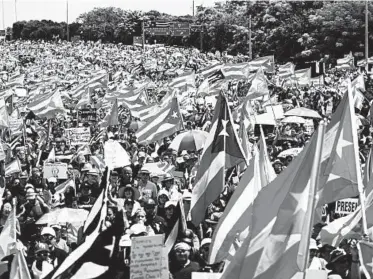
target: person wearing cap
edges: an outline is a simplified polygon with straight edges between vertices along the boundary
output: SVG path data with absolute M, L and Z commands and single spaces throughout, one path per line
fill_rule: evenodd
M 161 234 L 165 232 L 165 229 L 166 223 L 164 219 L 156 214 L 156 204 L 154 200 L 153 199 L 149 199 L 145 201 L 144 205 L 144 209 L 146 213 L 146 220 L 145 225 L 149 225 L 154 231 L 157 234 Z
M 56 240 L 56 234 L 55 230 L 51 227 L 44 227 L 41 232 L 41 237 L 44 243 L 48 244 L 50 255 L 50 257 L 52 261 L 52 266 L 57 267 L 65 260 L 68 255 L 65 251 L 57 247 Z
M 93 168 L 87 172 L 85 183 L 86 183 L 90 186 L 91 190 L 91 195 L 96 198 L 101 194 L 100 182 L 100 178 L 98 170 L 95 168 Z
M 204 238 L 201 242 L 201 244 L 197 258 L 197 262 L 198 262 L 201 268 L 198 272 L 213 273 L 221 273 L 223 270 L 224 266 L 224 262 L 221 262 L 213 264 L 209 264 L 208 261 L 211 243 L 212 242 L 211 238 Z
M 96 201 L 96 197 L 93 197 L 91 194 L 91 187 L 86 182 L 81 185 L 80 193 L 78 195 L 78 200 L 77 198 L 78 206 L 78 207 L 83 209 L 90 210 L 95 202 Z
M 331 271 L 328 275 L 328 279 L 342 279 L 359 278 L 359 263 L 358 258 L 353 259 L 351 254 L 347 254 L 343 249 L 337 248 L 330 253 L 330 260 L 326 266 L 326 268 Z M 354 256 L 357 257 L 359 256 Z
M 149 171 L 145 169 L 141 170 L 139 174 L 140 178 L 137 189 L 139 190 L 141 197 L 142 200 L 145 201 L 148 199 L 151 199 L 156 200 L 157 198 L 157 188 L 155 184 L 153 182 L 149 181 L 150 175 L 150 171 Z
M 157 210 L 157 215 L 163 218 L 165 218 L 165 205 L 168 200 L 169 202 L 169 192 L 163 189 L 158 192 L 158 196 L 157 201 L 158 201 Z
M 28 179 L 28 175 L 26 171 L 25 171 L 21 173 L 19 178 L 20 180 L 20 184 L 22 187 L 26 187 L 25 186 L 27 183 Z
M 66 240 L 62 238 L 62 228 L 60 225 L 56 224 L 52 225 L 51 224 L 51 228 L 55 231 L 56 239 L 55 244 L 56 242 L 56 247 L 68 253 L 70 252 L 70 249 L 68 245 Z
M 276 159 L 273 163 L 272 165 L 274 169 L 276 174 L 280 174 L 282 172 L 284 164 L 283 166 L 283 163 L 278 159 Z
M 174 246 L 173 251 L 172 251 L 175 256 L 175 263 L 170 264 L 170 270 L 172 274 L 174 279 L 191 279 L 192 277 L 192 272 L 196 272 L 201 269 L 200 268 L 199 264 L 196 262 L 190 260 L 192 247 L 186 243 L 184 242 L 179 242 Z
M 41 197 L 35 193 L 35 189 L 33 188 L 28 188 L 26 191 L 26 203 L 22 205 L 21 206 L 21 210 L 22 212 L 18 215 L 24 217 L 24 219 L 32 219 L 36 220 L 46 213 L 48 213 L 50 210 L 49 206 L 45 203 Z
M 35 251 L 35 260 L 32 264 L 31 268 L 31 272 L 33 276 L 34 279 L 42 279 L 46 277 L 54 268 L 53 264 L 50 263 L 50 251 L 48 245 L 45 243 L 41 242 L 36 244 Z
M 327 262 L 323 259 L 318 257 L 318 254 L 319 250 L 315 239 L 311 238 L 310 240 L 309 249 L 309 256 L 308 269 L 317 270 L 326 270 L 326 268 Z

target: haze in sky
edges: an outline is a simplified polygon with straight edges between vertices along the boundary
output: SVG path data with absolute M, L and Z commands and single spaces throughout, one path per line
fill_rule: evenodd
M 193 0 L 69 0 L 69 23 L 73 22 L 81 14 L 89 11 L 96 7 L 118 7 L 124 9 L 147 11 L 154 10 L 174 15 L 181 15 L 192 14 L 192 10 Z M 16 19 L 15 12 L 15 2 L 17 9 L 17 20 L 40 20 L 45 19 L 59 22 L 66 21 L 66 6 L 67 0 L 0 0 L 0 10 L 3 10 L 0 14 L 0 23 L 1 29 L 4 29 L 3 23 L 5 24 L 5 28 L 12 26 Z M 203 5 L 204 6 L 212 6 L 215 0 L 195 0 L 195 6 Z

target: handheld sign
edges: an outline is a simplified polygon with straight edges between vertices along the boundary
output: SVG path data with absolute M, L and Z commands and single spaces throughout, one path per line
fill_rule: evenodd
M 43 169 L 43 178 L 47 179 L 51 177 L 55 177 L 58 179 L 67 179 L 67 164 L 65 163 L 45 163 Z
M 88 128 L 71 128 L 69 129 L 65 129 L 65 134 L 67 141 L 69 145 L 82 145 L 87 144 L 89 143 L 91 138 L 90 129 Z
M 348 199 L 344 199 L 336 201 L 335 211 L 336 212 L 334 213 L 347 215 L 353 213 L 357 208 L 359 204 L 359 200 L 356 198 L 346 198 Z
M 131 252 L 130 275 L 130 279 L 146 279 L 150 278 L 165 279 L 169 279 L 168 268 L 168 257 L 166 249 L 164 247 L 164 235 L 155 235 L 153 236 L 136 237 L 132 239 Z

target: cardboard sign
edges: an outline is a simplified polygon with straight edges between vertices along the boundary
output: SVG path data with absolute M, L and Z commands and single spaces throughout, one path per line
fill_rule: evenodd
M 96 121 L 97 121 L 97 109 L 95 108 L 86 108 L 88 109 L 84 109 L 78 110 L 78 122 Z
M 195 279 L 220 279 L 222 275 L 222 273 L 210 273 L 196 272 L 192 272 L 192 277 L 190 278 Z
M 353 213 L 357 208 L 359 204 L 359 200 L 356 198 L 346 198 L 348 199 L 344 199 L 337 201 L 336 200 L 335 213 L 339 214 L 343 214 L 347 215 Z
M 68 129 L 65 129 L 65 136 L 69 145 L 82 145 L 87 144 L 90 142 L 91 136 L 90 132 L 90 128 L 72 128 Z
M 9 118 L 9 127 L 10 129 L 13 133 L 20 130 L 21 125 L 23 124 L 23 120 L 22 119 L 18 119 L 10 117 Z
M 43 178 L 47 179 L 51 177 L 55 177 L 58 179 L 66 179 L 68 178 L 67 173 L 67 164 L 65 163 L 45 163 L 43 169 Z
M 153 236 L 136 237 L 132 239 L 131 252 L 130 275 L 130 279 L 146 279 L 150 278 L 165 279 L 169 279 L 168 268 L 168 257 L 166 249 L 164 247 L 164 235 L 155 235 Z

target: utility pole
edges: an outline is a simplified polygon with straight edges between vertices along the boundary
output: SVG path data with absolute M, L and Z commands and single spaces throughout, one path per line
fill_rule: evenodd
M 5 15 L 4 8 L 4 0 L 2 0 L 2 29 L 5 30 L 5 20 L 4 13 Z
M 141 22 L 141 26 L 142 38 L 142 47 L 144 53 L 145 50 L 145 34 L 144 21 L 144 17 Z
M 15 22 L 17 22 L 17 0 L 15 0 L 14 4 L 15 12 Z
M 192 4 L 193 13 L 192 11 L 193 17 L 194 19 L 195 13 L 195 1 L 193 0 L 193 6 Z
M 203 52 L 203 38 L 204 34 L 203 25 L 201 25 L 200 28 L 200 51 Z
M 66 0 L 66 14 L 67 30 L 67 41 L 69 41 L 69 15 L 68 17 L 69 13 L 68 0 Z
M 369 55 L 369 47 L 368 30 L 369 32 L 368 25 L 369 17 L 368 4 L 368 0 L 366 0 L 365 13 L 365 50 L 366 68 L 367 73 L 369 69 L 368 63 Z
M 252 17 L 250 13 L 249 18 L 249 36 L 248 34 L 249 38 L 249 57 L 251 61 L 253 57 L 252 52 L 252 29 L 251 31 L 252 27 Z

